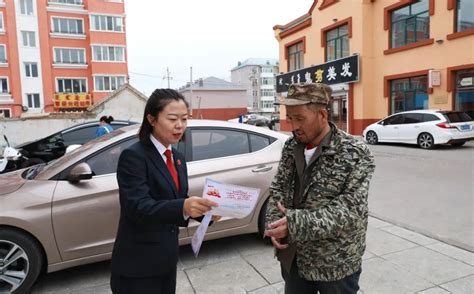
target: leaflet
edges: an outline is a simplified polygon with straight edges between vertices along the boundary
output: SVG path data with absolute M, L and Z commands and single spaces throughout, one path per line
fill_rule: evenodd
M 192 238 L 191 246 L 194 253 L 195 257 L 197 257 L 204 238 L 206 232 L 210 222 L 212 215 L 208 214 L 209 215 L 205 215 L 201 222 Z
M 207 178 L 205 184 L 203 192 L 203 198 L 211 200 L 217 203 L 219 207 L 213 207 L 208 214 L 226 217 L 239 218 L 243 218 L 249 215 L 255 207 L 260 193 L 260 189 L 241 186 L 221 183 L 215 181 Z

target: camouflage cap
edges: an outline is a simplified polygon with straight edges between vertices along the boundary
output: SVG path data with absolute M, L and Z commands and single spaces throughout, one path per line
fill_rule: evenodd
M 312 103 L 320 104 L 325 105 L 329 105 L 332 92 L 331 87 L 325 84 L 319 83 L 312 83 L 308 84 L 293 84 L 289 86 L 286 98 L 279 102 L 273 103 L 276 105 L 284 105 L 291 106 L 302 105 Z

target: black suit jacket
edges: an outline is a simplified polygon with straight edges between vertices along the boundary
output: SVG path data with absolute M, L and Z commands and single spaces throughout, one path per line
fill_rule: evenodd
M 188 194 L 188 183 L 186 163 L 183 155 L 173 149 L 173 156 L 181 187 L 178 191 L 163 159 L 152 143 L 137 142 L 122 152 L 118 162 L 117 176 L 119 189 L 121 212 L 118 230 L 113 252 L 111 268 L 113 274 L 130 277 L 150 277 L 165 274 L 176 269 L 179 246 L 178 242 L 179 226 L 187 226 L 188 222 L 183 219 L 183 209 L 184 201 Z

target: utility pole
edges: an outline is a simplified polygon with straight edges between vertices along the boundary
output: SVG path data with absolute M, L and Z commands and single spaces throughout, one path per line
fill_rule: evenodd
M 190 104 L 189 102 L 191 116 L 192 118 L 193 106 L 193 86 L 192 69 L 192 65 L 190 68 Z
M 166 76 L 163 77 L 163 81 L 165 79 L 167 79 L 168 87 L 169 89 L 170 87 L 170 80 L 174 79 L 171 77 L 170 76 L 169 68 L 167 66 L 166 72 Z

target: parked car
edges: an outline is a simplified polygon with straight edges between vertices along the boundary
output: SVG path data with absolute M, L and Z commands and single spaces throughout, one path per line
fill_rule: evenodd
M 270 124 L 270 119 L 267 118 L 267 117 L 260 115 L 252 114 L 247 116 L 247 120 L 244 122 L 247 124 L 258 126 L 268 126 L 269 122 Z
M 472 118 L 464 112 L 456 111 L 428 110 L 413 110 L 394 114 L 368 126 L 363 132 L 364 139 L 370 144 L 376 144 L 379 142 L 390 142 L 416 144 L 425 149 L 431 149 L 437 144 L 450 144 L 453 146 L 462 146 L 468 141 L 474 139 L 474 122 Z
M 16 168 L 23 168 L 44 162 L 48 162 L 54 159 L 61 157 L 65 153 L 68 146 L 76 144 L 83 144 L 93 139 L 94 139 L 96 130 L 99 125 L 99 122 L 95 121 L 78 124 L 37 140 L 28 142 L 14 146 L 28 159 Z M 118 121 L 112 121 L 110 124 L 114 130 L 126 126 L 133 124 L 137 124 L 136 122 L 116 120 Z
M 138 124 L 120 129 L 87 143 L 54 161 L 0 175 L 0 253 L 0 292 L 26 293 L 43 269 L 51 272 L 79 265 L 110 259 L 119 218 L 118 185 L 116 179 L 116 169 L 120 153 L 137 140 Z M 264 228 L 264 218 L 270 184 L 276 172 L 282 148 L 288 136 L 268 129 L 222 121 L 190 120 L 184 138 L 176 147 L 186 156 L 189 178 L 189 195 L 201 195 L 206 177 L 225 183 L 261 188 L 261 195 L 254 210 L 248 217 L 241 219 L 223 218 L 208 229 L 206 240 L 259 231 L 262 235 Z M 189 243 L 199 223 L 191 221 L 188 227 L 180 230 L 180 245 Z

